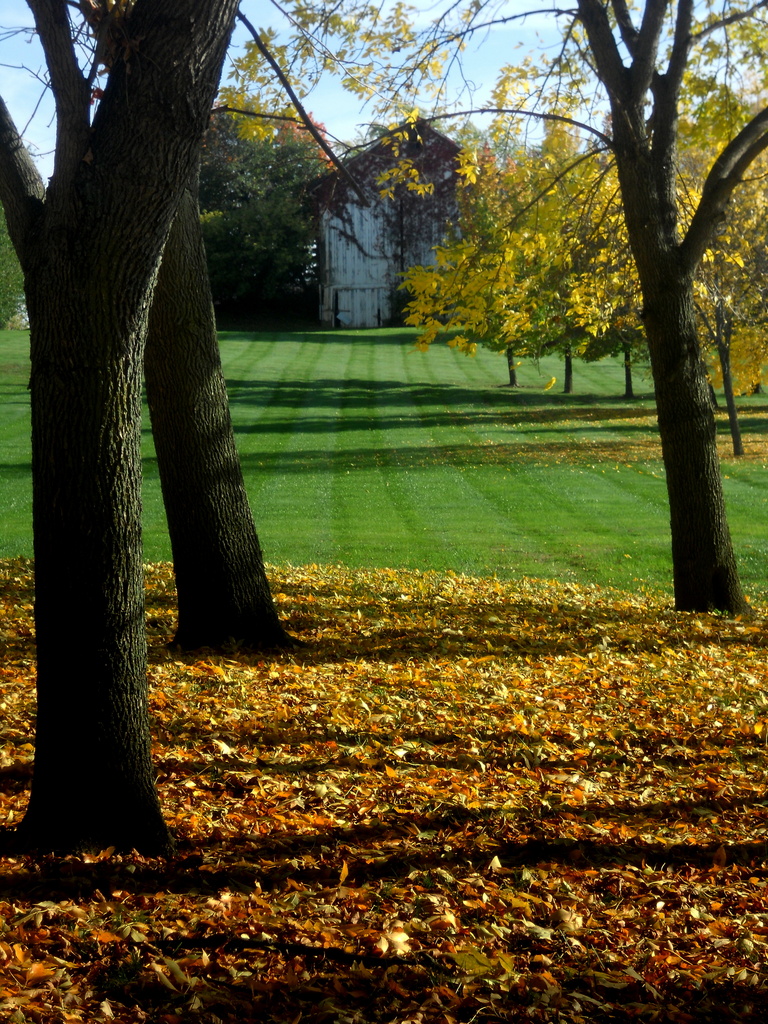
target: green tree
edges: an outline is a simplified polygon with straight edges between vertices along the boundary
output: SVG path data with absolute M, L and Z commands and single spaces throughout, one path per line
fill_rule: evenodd
M 314 244 L 315 232 L 309 187 L 328 165 L 312 136 L 293 125 L 281 125 L 271 139 L 241 133 L 242 120 L 221 113 L 213 118 L 205 139 L 200 180 L 200 200 L 204 239 L 213 296 L 216 303 L 237 303 L 254 309 L 266 304 L 296 307 L 297 300 L 306 299 L 309 294 L 314 305 L 316 284 Z
M 140 510 L 141 376 L 148 310 L 162 251 L 183 191 L 195 168 L 236 10 L 236 0 L 175 0 L 170 7 L 147 0 L 87 7 L 89 26 L 98 41 L 92 67 L 80 68 L 74 39 L 82 31 L 64 0 L 28 0 L 48 66 L 58 116 L 54 173 L 45 189 L 4 104 L 0 105 L 0 193 L 14 246 L 24 270 L 31 335 L 31 379 L 38 704 L 35 765 L 29 806 L 18 833 L 21 844 L 62 851 L 110 846 L 165 853 L 172 844 L 155 792 L 149 741 Z M 107 64 L 106 80 L 94 112 L 93 78 L 101 63 Z M 86 622 L 90 642 L 80 650 L 71 647 Z

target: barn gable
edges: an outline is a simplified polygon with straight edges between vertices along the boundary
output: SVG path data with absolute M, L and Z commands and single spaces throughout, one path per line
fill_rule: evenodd
M 410 267 L 434 262 L 433 250 L 444 238 L 448 225 L 457 219 L 457 157 L 461 147 L 421 120 L 397 131 L 406 134 L 397 154 L 387 137 L 347 161 L 345 167 L 368 201 L 367 206 L 349 179 L 337 171 L 326 176 L 316 189 L 319 228 L 320 320 L 332 327 L 375 327 L 388 323 L 399 307 L 397 292 L 402 273 Z M 390 196 L 381 196 L 380 176 L 394 167 L 403 156 L 412 162 L 421 182 L 432 183 L 433 192 L 421 195 L 398 183 Z

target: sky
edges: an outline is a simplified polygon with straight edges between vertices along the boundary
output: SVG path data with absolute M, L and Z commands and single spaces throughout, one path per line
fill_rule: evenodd
M 52 173 L 55 121 L 52 99 L 44 84 L 45 66 L 41 49 L 34 35 L 12 32 L 31 24 L 28 7 L 19 0 L 0 0 L 0 92 L 35 159 L 45 180 Z M 481 33 L 463 57 L 464 74 L 477 86 L 475 104 L 486 99 L 499 68 L 506 62 L 518 60 L 523 53 L 541 47 L 540 33 L 551 34 L 554 28 L 552 16 L 543 15 Z M 332 138 L 349 142 L 360 136 L 362 128 L 371 117 L 356 98 L 345 92 L 334 79 L 320 85 L 305 104 L 314 117 L 324 124 Z M 257 26 L 267 7 L 263 0 L 244 0 L 243 9 Z M 543 0 L 505 0 L 504 12 L 549 6 Z M 425 21 L 434 17 L 441 5 L 431 0 L 412 0 L 414 6 L 421 10 Z M 231 52 L 236 54 L 247 37 L 241 28 L 235 35 Z

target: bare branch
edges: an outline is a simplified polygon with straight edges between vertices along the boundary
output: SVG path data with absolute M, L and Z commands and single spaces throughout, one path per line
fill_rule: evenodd
M 613 145 L 611 138 L 593 126 L 577 120 L 566 115 L 533 111 L 523 108 L 504 108 L 482 107 L 425 117 L 424 120 L 431 123 L 452 118 L 465 117 L 481 114 L 519 116 L 547 122 L 562 123 L 585 132 L 599 139 L 605 148 L 612 149 Z
M 238 12 L 237 17 L 250 32 L 259 51 L 275 73 L 304 125 L 320 148 L 325 153 L 342 176 L 349 182 L 364 205 L 369 205 L 369 201 L 359 184 L 341 162 L 324 138 L 307 113 L 286 75 L 271 53 L 254 26 L 242 12 Z

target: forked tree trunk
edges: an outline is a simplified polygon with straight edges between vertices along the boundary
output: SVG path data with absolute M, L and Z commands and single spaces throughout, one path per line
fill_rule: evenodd
M 131 46 L 117 49 L 104 94 L 90 124 L 90 86 L 77 66 L 63 4 L 30 3 L 49 64 L 59 120 L 54 174 L 42 202 L 42 186 L 5 108 L 0 105 L 0 191 L 7 210 L 9 230 L 24 269 L 31 334 L 33 514 L 36 577 L 37 687 L 36 751 L 30 803 L 17 835 L 18 846 L 61 852 L 112 847 L 167 854 L 173 844 L 159 806 L 150 758 L 141 533 L 141 376 L 148 311 L 162 251 L 183 187 L 195 168 L 237 6 L 235 0 L 175 0 L 171 5 L 137 0 L 128 15 Z
M 261 647 L 284 646 L 292 643 L 280 624 L 273 602 L 237 453 L 222 370 L 196 198 L 192 191 L 185 191 L 166 245 L 150 313 L 145 362 L 146 387 L 177 582 L 179 623 L 175 641 L 183 647 L 218 646 L 233 641 Z

